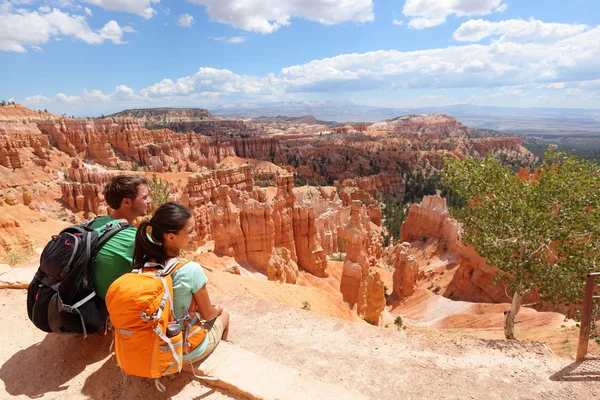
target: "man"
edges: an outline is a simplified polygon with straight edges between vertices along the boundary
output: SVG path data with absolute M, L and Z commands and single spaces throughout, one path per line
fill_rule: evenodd
M 98 218 L 92 225 L 93 229 L 99 231 L 107 224 L 115 221 L 133 223 L 137 217 L 146 215 L 151 200 L 148 195 L 148 182 L 145 177 L 138 175 L 119 175 L 112 178 L 105 187 L 103 192 L 105 200 L 112 211 L 108 216 Z M 101 249 L 97 255 L 94 271 L 94 280 L 96 295 L 103 300 L 110 285 L 122 275 L 132 270 L 132 259 L 135 241 L 136 229 L 132 227 L 121 231 L 109 240 Z

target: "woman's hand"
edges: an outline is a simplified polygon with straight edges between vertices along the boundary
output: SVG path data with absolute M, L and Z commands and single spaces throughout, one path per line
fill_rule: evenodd
M 223 311 L 223 307 L 220 305 L 213 305 L 213 308 L 214 306 L 216 312 L 217 312 L 216 316 L 217 316 L 221 315 Z
M 193 295 L 196 302 L 196 307 L 200 314 L 203 320 L 210 321 L 218 317 L 223 311 L 223 307 L 220 305 L 213 305 L 210 300 L 206 286 L 204 286 L 197 292 Z

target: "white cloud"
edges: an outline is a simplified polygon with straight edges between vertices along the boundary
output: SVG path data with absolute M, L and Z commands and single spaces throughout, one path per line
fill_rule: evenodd
M 129 26 L 126 26 L 122 27 L 123 32 L 130 33 L 135 33 L 137 32 L 133 27 L 128 25 Z
M 528 41 L 548 42 L 555 41 L 586 31 L 590 27 L 582 24 L 547 23 L 531 18 L 527 20 L 514 19 L 497 22 L 493 22 L 480 19 L 474 20 L 470 20 L 460 25 L 453 35 L 456 40 L 461 41 L 476 42 L 488 37 L 499 36 L 500 40 L 517 42 Z
M 507 9 L 501 5 L 502 0 L 406 0 L 402 11 L 404 15 L 410 18 L 409 26 L 416 29 L 423 29 L 439 25 L 445 22 L 447 17 L 451 15 L 461 16 L 484 15 L 489 14 L 495 11 L 501 12 Z
M 115 44 L 122 44 L 123 31 L 117 23 L 111 19 L 104 27 L 97 31 L 92 30 L 89 26 L 85 17 L 80 15 L 71 15 L 55 8 L 41 7 L 38 11 L 14 10 L 9 7 L 0 8 L 0 51 L 26 52 L 26 45 L 36 50 L 40 49 L 39 45 L 46 43 L 52 38 L 58 39 L 62 36 L 68 36 L 89 44 L 100 44 L 109 40 Z
M 395 19 L 393 19 L 392 23 L 395 25 L 403 25 L 404 23 L 404 21 Z
M 141 90 L 140 94 L 145 97 L 174 96 L 183 96 L 198 93 L 208 94 L 212 93 L 225 96 L 242 94 L 252 96 L 268 95 L 282 92 L 282 89 L 278 86 L 276 78 L 271 74 L 264 78 L 260 78 L 253 76 L 235 74 L 227 69 L 201 68 L 193 75 L 181 78 L 174 82 L 170 79 L 165 79 L 160 82 Z
M 48 97 L 40 95 L 33 95 L 35 96 L 26 97 L 23 102 L 24 103 L 22 104 L 35 106 L 36 105 L 43 105 L 50 104 L 52 101 Z
M 161 0 L 83 0 L 84 2 L 98 6 L 106 10 L 118 11 L 122 11 L 138 15 L 146 19 L 150 18 L 156 14 L 156 10 L 150 5 L 159 3 Z
M 246 37 L 240 36 L 235 36 L 233 37 L 217 37 L 213 38 L 213 40 L 220 41 L 230 44 L 240 44 L 246 41 L 247 39 Z
M 92 16 L 92 12 L 88 7 L 84 7 L 84 9 L 85 13 L 89 16 Z
M 506 11 L 508 8 L 508 4 L 504 3 L 502 4 L 493 11 L 497 12 L 502 13 Z
M 189 14 L 181 14 L 178 19 L 177 21 L 177 25 L 181 27 L 189 27 L 193 24 L 194 20 L 193 16 Z
M 334 25 L 346 22 L 353 22 L 362 23 L 374 20 L 372 0 L 339 0 L 335 1 L 327 0 L 263 0 L 259 2 L 255 0 L 187 0 L 192 3 L 206 6 L 206 11 L 212 20 L 229 24 L 241 29 L 266 34 L 274 32 L 283 26 L 289 25 L 294 17 L 318 22 L 324 25 Z
M 118 103 L 135 101 L 136 102 L 145 102 L 146 99 L 138 95 L 135 95 L 133 90 L 125 85 L 120 85 L 115 88 L 115 91 L 109 94 L 105 94 L 98 90 L 93 90 L 89 91 L 84 89 L 81 95 L 75 96 L 70 96 L 63 93 L 59 93 L 52 98 L 41 95 L 30 96 L 24 99 L 22 103 L 27 106 L 36 107 L 52 104 L 60 104 L 70 106 L 69 110 L 73 110 L 74 108 L 87 107 L 91 105 Z
M 495 41 L 489 44 L 472 44 L 443 48 L 403 52 L 394 50 L 385 50 L 362 53 L 345 54 L 311 61 L 305 64 L 293 65 L 263 76 L 241 75 L 227 69 L 200 68 L 195 74 L 174 79 L 165 79 L 141 89 L 137 94 L 130 88 L 120 85 L 112 94 L 106 95 L 93 91 L 72 98 L 62 93 L 51 100 L 63 104 L 91 104 L 88 99 L 93 98 L 100 102 L 125 98 L 129 101 L 148 101 L 157 104 L 194 104 L 205 101 L 254 101 L 281 98 L 299 93 L 317 96 L 374 91 L 387 94 L 388 98 L 411 89 L 422 91 L 444 89 L 457 92 L 466 88 L 488 90 L 495 88 L 499 95 L 485 97 L 491 100 L 512 99 L 527 101 L 536 98 L 523 96 L 532 93 L 536 95 L 545 90 L 570 90 L 570 96 L 582 94 L 597 96 L 600 86 L 600 26 L 553 42 L 518 42 Z M 429 102 L 434 98 L 423 98 Z M 441 97 L 439 101 L 450 101 Z M 580 97 L 578 105 L 584 101 Z M 474 96 L 482 93 L 469 93 Z

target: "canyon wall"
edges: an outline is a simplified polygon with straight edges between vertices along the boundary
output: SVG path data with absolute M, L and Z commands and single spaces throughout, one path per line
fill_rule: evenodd
M 446 204 L 446 199 L 437 196 L 425 196 L 421 204 L 413 204 L 405 221 L 402 226 L 401 242 L 410 242 L 427 238 L 437 238 L 442 240 L 445 247 L 450 252 L 459 260 L 459 264 L 451 282 L 448 286 L 444 295 L 452 299 L 480 303 L 497 303 L 510 301 L 504 286 L 494 284 L 493 280 L 499 270 L 495 267 L 487 264 L 485 259 L 477 254 L 476 250 L 472 246 L 463 244 L 460 240 L 462 225 L 449 215 Z M 524 297 L 523 302 L 527 303 L 539 300 L 539 296 L 533 291 Z

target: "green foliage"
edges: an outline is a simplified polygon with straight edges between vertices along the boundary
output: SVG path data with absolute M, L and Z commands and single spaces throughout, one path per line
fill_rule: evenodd
M 432 195 L 436 193 L 436 190 L 440 188 L 440 176 L 438 172 L 430 166 L 425 166 L 415 170 L 405 175 L 405 202 L 410 203 L 419 203 L 425 195 Z
M 384 220 L 383 225 L 386 229 L 387 233 L 384 236 L 384 247 L 388 247 L 391 244 L 393 244 L 393 239 L 398 240 L 401 234 L 401 228 L 402 224 L 406 218 L 408 213 L 407 207 L 405 205 L 402 201 L 394 199 L 388 199 L 384 204 L 382 212 Z
M 309 302 L 306 300 L 304 301 L 303 301 L 302 305 L 303 305 L 302 309 L 307 310 L 311 310 L 311 306 Z
M 149 215 L 153 214 L 155 210 L 163 204 L 169 201 L 170 191 L 168 182 L 161 179 L 157 177 L 155 172 L 152 177 L 148 182 L 148 192 L 149 196 L 152 200 L 152 204 L 149 208 Z
M 307 181 L 305 177 L 302 173 L 297 173 L 295 174 L 294 175 L 294 186 L 296 187 L 305 186 L 307 185 Z
M 11 266 L 15 266 L 27 261 L 31 259 L 34 254 L 34 247 L 31 243 L 24 249 L 15 247 L 8 252 L 4 258 L 4 261 Z
M 403 322 L 401 316 L 397 316 L 394 321 L 394 323 L 397 327 L 398 330 L 403 327 Z
M 345 261 L 345 257 L 346 257 L 345 253 L 341 252 L 335 253 L 333 253 L 333 254 L 329 256 L 329 259 L 333 261 Z
M 466 199 L 469 206 L 452 212 L 464 224 L 463 241 L 473 245 L 480 255 L 487 258 L 489 264 L 497 266 L 501 271 L 496 278 L 496 282 L 507 284 L 513 293 L 524 294 L 536 287 L 543 300 L 558 304 L 570 304 L 582 297 L 585 273 L 598 269 L 600 258 L 600 166 L 548 148 L 544 162 L 539 169 L 539 181 L 526 182 L 516 178 L 511 169 L 489 156 L 482 161 L 446 159 L 443 181 Z

